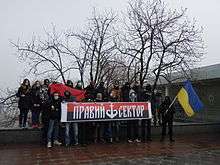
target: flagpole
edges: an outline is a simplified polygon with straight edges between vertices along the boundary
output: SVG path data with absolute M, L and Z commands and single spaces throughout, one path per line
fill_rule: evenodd
M 176 100 L 177 98 L 177 94 L 171 103 L 168 108 L 165 112 L 166 113 L 167 113 Z

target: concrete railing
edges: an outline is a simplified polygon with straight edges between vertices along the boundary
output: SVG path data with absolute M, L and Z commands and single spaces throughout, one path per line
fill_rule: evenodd
M 0 129 L 0 144 L 19 143 L 40 143 L 42 139 L 42 137 L 41 130 L 31 129 L 21 130 L 23 129 Z M 183 135 L 196 134 L 201 134 L 212 133 L 212 134 L 216 133 L 220 133 L 220 123 L 187 123 L 181 124 L 179 123 L 174 125 L 174 129 L 173 131 L 175 136 Z M 152 125 L 152 137 L 159 136 L 161 132 L 161 128 L 159 126 L 153 127 Z M 121 131 L 121 135 L 122 139 L 126 139 L 126 126 L 122 126 Z

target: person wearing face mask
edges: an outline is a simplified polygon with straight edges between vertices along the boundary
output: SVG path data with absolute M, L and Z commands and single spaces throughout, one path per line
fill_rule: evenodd
M 78 81 L 75 87 L 75 89 L 82 90 L 83 89 L 83 85 L 81 81 Z
M 43 123 L 42 132 L 42 140 L 44 144 L 46 142 L 47 134 L 49 123 L 49 115 L 48 117 L 49 112 L 47 111 L 49 111 L 48 104 L 50 100 L 50 92 L 49 88 L 50 82 L 48 79 L 45 79 L 41 89 L 42 89 L 41 95 L 41 99 L 42 115 L 42 125 Z
M 120 141 L 119 136 L 120 138 L 120 121 L 114 121 L 109 123 L 110 126 L 108 130 L 109 130 L 109 134 L 108 134 L 110 138 L 110 141 L 112 144 L 113 140 L 113 133 L 115 134 L 114 137 L 115 137 L 115 141 L 118 142 Z M 121 100 L 121 92 L 122 92 L 120 88 L 119 87 L 119 82 L 115 82 L 112 89 L 110 91 L 109 101 L 116 102 L 120 102 Z
M 41 110 L 41 86 L 40 81 L 36 81 L 32 87 L 31 91 L 31 95 L 32 111 L 32 128 L 39 128 L 39 117 Z
M 102 95 L 103 96 L 101 96 L 103 101 L 107 101 L 107 91 L 104 85 L 104 82 L 100 82 L 100 83 L 96 89 L 96 97 L 98 93 Z
M 94 123 L 94 143 L 100 142 L 103 143 L 106 141 L 104 139 L 105 135 L 104 137 L 104 133 L 106 126 L 106 122 L 102 121 L 98 121 Z M 97 93 L 97 94 L 95 102 L 103 102 L 102 93 Z
M 87 146 L 86 145 L 91 143 L 93 140 L 93 127 L 94 123 L 92 122 L 82 122 L 80 123 L 81 127 L 81 142 L 83 146 Z M 84 101 L 87 102 L 94 102 L 96 97 L 96 93 L 95 82 L 93 81 L 91 81 L 89 85 L 85 88 L 85 97 Z
M 71 80 L 67 80 L 66 85 L 67 86 L 71 88 L 73 88 L 73 82 Z
M 50 100 L 49 107 L 49 125 L 47 135 L 47 147 L 50 148 L 52 147 L 52 135 L 54 135 L 53 137 L 53 144 L 56 145 L 60 146 L 61 144 L 58 140 L 59 131 L 59 127 L 61 116 L 61 105 L 62 99 L 60 97 L 58 92 L 54 92 L 52 95 L 51 102 Z M 53 133 L 54 131 L 54 134 Z
M 168 130 L 170 131 L 168 131 L 170 142 L 174 142 L 173 137 L 173 116 L 175 112 L 175 109 L 173 105 L 171 105 L 171 101 L 169 96 L 166 96 L 164 100 L 160 106 L 159 111 L 159 118 L 162 118 L 162 132 L 161 141 L 164 141 L 166 134 L 166 128 L 168 123 Z
M 22 128 L 26 128 L 27 116 L 29 111 L 31 107 L 30 92 L 31 91 L 30 82 L 28 79 L 25 79 L 19 88 L 17 93 L 16 94 L 16 95 L 19 99 L 18 103 L 18 107 L 20 111 L 19 118 L 19 127 Z
M 85 88 L 86 92 L 85 96 L 86 94 L 86 99 L 85 97 L 86 101 L 93 102 L 95 100 L 96 96 L 96 90 L 94 81 L 91 81 L 89 85 Z
M 142 142 L 148 142 L 146 141 L 150 142 L 152 141 L 151 136 L 151 119 L 142 119 L 141 122 L 141 126 L 142 138 Z M 147 84 L 144 91 L 143 92 L 143 100 L 140 101 L 143 101 L 152 102 L 152 89 L 150 84 Z
M 74 122 L 66 122 L 65 125 L 65 143 L 66 147 L 69 147 L 71 142 L 70 131 L 71 128 L 73 131 L 73 142 L 75 146 L 78 145 L 78 123 Z M 64 93 L 63 102 L 75 102 L 76 100 L 77 99 L 73 96 L 71 94 L 69 91 L 65 91 Z

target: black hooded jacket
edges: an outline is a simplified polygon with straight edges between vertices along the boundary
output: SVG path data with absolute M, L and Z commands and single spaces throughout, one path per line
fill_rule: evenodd
M 18 104 L 18 108 L 23 109 L 30 109 L 31 105 L 30 92 L 31 92 L 30 87 L 25 85 L 21 85 L 18 90 L 17 94 L 16 95 L 19 99 Z
M 62 100 L 60 98 L 57 100 L 56 100 L 53 98 L 52 97 L 49 103 L 49 119 L 54 120 L 56 119 L 59 120 L 61 119 L 61 104 Z
M 125 84 L 121 89 L 121 98 L 123 102 L 129 102 L 129 96 L 130 88 L 129 84 Z
M 159 117 L 162 117 L 162 120 L 173 120 L 173 116 L 175 112 L 175 109 L 173 105 L 169 108 L 169 107 L 171 103 L 170 101 L 165 101 L 160 105 L 159 112 Z
M 99 93 L 103 94 L 102 95 L 103 100 L 105 100 L 106 102 L 107 98 L 107 92 L 106 88 L 102 85 L 99 85 L 96 89 L 96 95 Z
M 36 107 L 40 107 L 41 105 L 41 88 L 39 87 L 33 86 L 33 87 L 31 91 L 31 99 L 32 107 L 35 108 Z

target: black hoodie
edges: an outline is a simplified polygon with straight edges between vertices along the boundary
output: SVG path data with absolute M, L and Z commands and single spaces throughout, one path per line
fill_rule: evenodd
M 31 92 L 30 87 L 22 84 L 19 88 L 17 93 L 16 95 L 19 99 L 18 103 L 18 107 L 21 109 L 30 109 L 31 104 L 30 93 Z
M 51 101 L 50 99 L 49 108 L 49 119 L 54 120 L 56 119 L 59 120 L 61 119 L 61 101 L 63 101 L 59 98 L 60 99 L 56 100 L 52 97 Z

